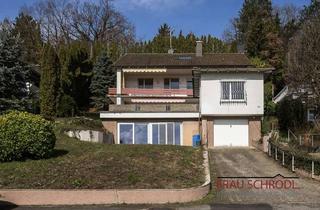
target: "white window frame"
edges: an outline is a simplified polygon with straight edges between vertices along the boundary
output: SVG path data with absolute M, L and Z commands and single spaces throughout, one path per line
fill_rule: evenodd
M 247 98 L 246 85 L 246 80 L 220 80 L 220 101 L 223 102 L 241 102 L 239 103 L 247 102 Z M 230 85 L 234 82 L 240 82 L 244 84 L 244 91 L 243 89 L 244 93 L 242 94 L 244 94 L 244 98 L 242 99 L 232 99 L 232 85 Z M 229 84 L 229 99 L 223 99 L 223 90 L 222 85 L 224 82 L 228 82 Z
M 134 144 L 134 131 L 135 131 L 134 127 L 134 123 L 124 122 L 120 122 L 122 123 L 117 123 L 117 143 L 120 144 L 120 125 L 132 125 L 133 128 L 132 129 L 133 132 L 132 133 L 133 136 L 132 137 L 133 141 L 132 139 L 132 144 Z
M 168 127 L 168 123 L 172 123 L 173 125 L 173 144 L 171 145 L 176 145 L 175 142 L 175 123 L 179 123 L 180 125 L 180 145 L 178 146 L 183 146 L 183 122 L 181 121 L 175 121 L 173 122 L 121 122 L 117 123 L 117 144 L 120 144 L 120 125 L 132 125 L 133 129 L 132 138 L 132 144 L 135 144 L 135 134 L 134 136 L 135 128 L 135 124 L 138 123 L 143 124 L 147 124 L 148 139 L 147 142 L 148 144 L 152 144 L 153 140 L 152 131 L 152 125 L 156 124 L 157 125 L 164 124 L 165 126 L 165 145 L 168 145 L 168 138 L 167 133 Z M 159 141 L 160 130 L 158 130 L 158 146 L 159 144 L 160 146 Z M 159 125 L 158 129 L 160 129 L 160 127 Z
M 308 108 L 307 111 L 307 121 L 310 122 L 314 122 L 315 121 L 314 117 L 315 119 L 315 115 L 313 115 L 313 118 L 310 117 L 310 113 L 311 111 L 315 111 L 315 108 Z

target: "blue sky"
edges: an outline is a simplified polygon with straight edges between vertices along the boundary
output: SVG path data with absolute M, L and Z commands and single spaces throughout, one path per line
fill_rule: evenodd
M 185 33 L 192 32 L 197 35 L 210 34 L 220 38 L 222 37 L 223 32 L 228 25 L 230 20 L 237 15 L 242 6 L 243 0 L 114 0 L 115 7 L 125 15 L 135 26 L 137 39 L 143 40 L 147 40 L 153 37 L 162 23 L 166 22 L 175 29 L 175 33 L 177 33 L 181 30 Z M 0 19 L 6 17 L 13 18 L 18 14 L 20 6 L 33 4 L 36 0 L 2 0 L 0 8 Z M 280 6 L 289 3 L 299 6 L 309 4 L 310 0 L 272 0 L 273 4 Z

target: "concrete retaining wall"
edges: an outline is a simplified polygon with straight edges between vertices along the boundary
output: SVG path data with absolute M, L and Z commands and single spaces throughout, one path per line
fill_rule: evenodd
M 198 187 L 182 189 L 128 189 L 118 190 L 120 189 L 100 190 L 54 190 L 46 189 L 42 190 L 32 189 L 6 189 L 0 190 L 0 200 L 6 201 L 18 205 L 79 205 L 102 204 L 155 204 L 176 203 L 189 202 L 201 199 L 202 198 L 207 195 L 210 189 L 210 182 L 211 184 L 208 157 L 208 152 L 204 150 L 204 161 L 205 183 Z
M 112 140 L 109 139 L 107 135 L 103 132 L 99 131 L 85 130 L 77 130 L 73 131 L 67 131 L 64 133 L 70 137 L 75 138 L 76 138 L 82 141 L 94 142 L 101 143 L 112 143 Z

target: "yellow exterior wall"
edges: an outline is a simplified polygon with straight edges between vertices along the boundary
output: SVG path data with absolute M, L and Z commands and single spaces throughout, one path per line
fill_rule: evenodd
M 186 146 L 192 146 L 192 139 L 193 135 L 198 134 L 199 134 L 199 128 L 198 121 L 183 121 L 183 145 Z
M 107 134 L 111 136 L 109 137 L 113 139 L 113 143 L 116 143 L 117 139 L 117 121 L 102 121 L 102 123 L 105 129 Z

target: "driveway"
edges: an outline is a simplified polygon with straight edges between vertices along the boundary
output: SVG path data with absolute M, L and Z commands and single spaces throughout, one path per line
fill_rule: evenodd
M 296 186 L 301 189 L 254 189 L 246 187 L 241 189 L 233 187 L 232 189 L 220 188 L 222 190 L 218 190 L 216 186 L 217 177 L 255 177 L 251 180 L 267 180 L 265 179 L 255 178 L 258 177 L 272 177 L 278 174 L 291 177 L 295 177 L 298 176 L 287 169 L 281 166 L 262 152 L 254 149 L 244 148 L 221 148 L 210 150 L 210 165 L 213 176 L 213 187 L 215 188 L 216 194 L 214 199 L 214 203 L 261 203 L 265 203 L 280 207 L 281 209 L 281 205 L 296 204 L 303 204 L 320 207 L 320 182 L 315 181 L 303 178 L 289 180 L 294 180 Z M 238 178 L 233 179 L 223 178 L 226 180 L 249 180 L 244 178 L 236 179 Z

